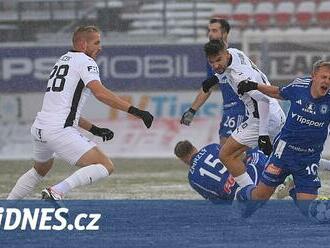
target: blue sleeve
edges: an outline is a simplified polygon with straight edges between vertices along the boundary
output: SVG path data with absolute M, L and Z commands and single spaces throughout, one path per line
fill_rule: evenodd
M 251 168 L 250 169 L 251 165 L 253 169 L 254 165 L 255 166 L 258 172 L 256 173 L 260 175 L 263 171 L 269 159 L 267 155 L 266 155 L 261 151 L 256 148 L 254 149 L 250 149 L 251 151 L 249 155 L 247 157 L 246 167 L 248 171 L 249 172 Z M 251 175 L 255 173 L 250 174 L 248 175 L 253 176 Z M 251 171 L 253 172 L 253 170 Z
M 207 69 L 207 78 L 208 78 L 214 75 L 214 73 L 211 66 L 209 64 L 208 62 L 206 67 Z
M 291 84 L 284 86 L 280 87 L 280 96 L 284 99 L 286 100 L 290 100 L 292 97 L 294 93 L 292 89 L 293 89 L 292 84 Z
M 296 78 L 291 82 L 287 85 L 280 88 L 280 95 L 283 99 L 292 101 L 295 100 L 301 96 L 299 96 L 301 89 L 304 89 L 309 88 L 309 85 L 312 79 L 311 77 L 299 77 L 297 78 Z

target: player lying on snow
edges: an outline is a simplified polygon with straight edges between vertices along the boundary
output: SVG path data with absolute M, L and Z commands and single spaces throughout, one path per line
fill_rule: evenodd
M 314 63 L 311 77 L 307 77 L 297 78 L 288 85 L 282 88 L 269 85 L 262 85 L 258 83 L 246 80 L 241 82 L 238 86 L 238 93 L 243 94 L 250 91 L 259 91 L 271 97 L 284 100 L 289 100 L 291 103 L 286 122 L 278 136 L 274 144 L 274 152 L 270 155 L 269 163 L 265 170 L 257 186 L 252 184 L 244 187 L 236 194 L 243 211 L 243 216 L 248 217 L 265 202 L 270 198 L 277 186 L 281 184 L 288 175 L 292 175 L 294 180 L 295 188 L 289 192 L 298 207 L 304 215 L 314 218 L 322 210 L 325 214 L 323 220 L 330 222 L 330 202 L 322 202 L 314 201 L 318 196 L 318 190 L 321 186 L 320 180 L 317 172 L 322 151 L 326 140 L 328 136 L 328 129 L 330 121 L 330 62 L 321 60 Z M 329 213 L 326 212 L 329 207 Z
M 210 144 L 205 146 L 199 150 L 188 140 L 184 140 L 177 143 L 174 150 L 175 155 L 186 164 L 187 164 L 189 169 L 188 176 L 189 183 L 193 189 L 199 193 L 204 198 L 216 204 L 223 203 L 231 204 L 234 199 L 239 187 L 232 176 L 221 162 L 218 157 L 219 150 L 221 149 L 221 145 L 217 144 Z M 246 170 L 256 185 L 258 182 L 267 165 L 268 157 L 261 151 L 256 148 L 246 155 L 246 158 L 244 159 Z M 294 184 L 291 176 L 288 176 L 284 182 L 277 189 L 272 199 L 282 199 L 289 195 L 289 190 L 294 191 Z M 330 161 L 322 158 L 320 161 L 319 169 L 324 170 L 330 170 Z
M 177 143 L 174 150 L 175 155 L 186 164 L 187 164 L 189 169 L 188 176 L 189 183 L 193 189 L 199 193 L 202 197 L 215 203 L 230 203 L 234 200 L 236 192 L 239 186 L 235 181 L 233 176 L 228 171 L 221 161 L 219 160 L 218 155 L 222 145 L 216 144 L 210 144 L 205 146 L 199 150 L 188 140 L 184 140 Z M 244 160 L 246 169 L 247 172 L 255 184 L 257 184 L 262 173 L 267 163 L 268 157 L 261 151 L 256 148 L 255 149 L 251 149 Z M 288 180 L 284 183 L 275 198 L 280 199 L 288 195 L 289 188 L 292 187 L 292 181 L 289 177 Z

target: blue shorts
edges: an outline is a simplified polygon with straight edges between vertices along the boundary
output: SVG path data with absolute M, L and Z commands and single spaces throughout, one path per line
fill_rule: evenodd
M 295 192 L 297 193 L 318 194 L 318 190 L 321 186 L 320 180 L 318 176 L 318 166 L 319 160 L 318 156 L 311 156 L 297 152 L 295 152 L 287 148 L 286 147 L 280 156 L 274 152 L 271 156 L 268 164 L 263 172 L 260 180 L 265 184 L 272 187 L 276 187 L 284 182 L 286 177 L 291 174 L 293 177 L 295 188 Z
M 260 180 L 260 178 L 265 167 L 264 164 L 260 163 L 255 164 L 251 163 L 247 165 L 246 170 L 246 171 L 251 178 L 255 185 L 257 185 Z
M 219 134 L 220 137 L 229 137 L 232 133 L 242 122 L 246 120 L 245 109 L 245 107 L 240 104 L 236 105 L 236 106 L 226 109 L 223 110 L 223 115 L 220 123 Z

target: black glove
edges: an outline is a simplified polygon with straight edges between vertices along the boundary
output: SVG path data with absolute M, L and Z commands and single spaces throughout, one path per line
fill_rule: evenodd
M 243 94 L 252 90 L 257 90 L 258 83 L 252 81 L 246 80 L 242 81 L 238 84 L 237 90 L 238 94 L 244 95 Z
M 103 141 L 104 142 L 110 140 L 114 137 L 114 132 L 107 128 L 100 128 L 94 125 L 92 125 L 91 129 L 88 131 L 90 132 L 94 135 L 97 136 L 102 137 Z
M 154 117 L 153 116 L 150 112 L 141 110 L 133 106 L 130 106 L 128 110 L 128 114 L 129 113 L 133 115 L 142 119 L 146 127 L 149 128 L 151 127 L 153 120 Z
M 268 135 L 261 135 L 263 136 L 259 136 L 258 143 L 259 148 L 264 154 L 269 156 L 272 152 L 272 145 L 270 139 Z
M 184 112 L 181 118 L 180 123 L 185 125 L 189 126 L 193 119 L 196 112 L 197 111 L 191 108 L 190 109 Z

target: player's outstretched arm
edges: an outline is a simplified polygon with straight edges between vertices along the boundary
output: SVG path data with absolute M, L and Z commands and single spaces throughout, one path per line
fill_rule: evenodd
M 191 106 L 191 108 L 184 112 L 180 121 L 181 124 L 187 125 L 189 126 L 193 119 L 195 114 L 198 110 L 205 102 L 210 96 L 213 88 L 219 81 L 218 77 L 214 75 L 210 77 L 203 81 L 202 86 Z
M 180 123 L 188 126 L 190 125 L 194 117 L 194 116 L 198 110 L 205 102 L 209 97 L 211 94 L 211 90 L 207 92 L 204 92 L 202 88 L 197 95 L 191 106 L 188 110 L 184 112 L 181 118 Z
M 197 111 L 206 101 L 210 96 L 212 91 L 210 89 L 208 92 L 204 92 L 201 88 L 197 95 L 195 99 L 192 104 L 191 108 Z
M 244 95 L 243 94 L 245 93 L 253 90 L 257 90 L 264 94 L 269 96 L 273 98 L 279 99 L 283 99 L 280 95 L 280 88 L 276 86 L 263 84 L 259 84 L 255 82 L 247 80 L 242 80 L 238 85 L 238 94 Z
M 94 135 L 97 136 L 102 137 L 103 141 L 104 142 L 110 140 L 114 137 L 114 132 L 107 128 L 101 128 L 94 125 L 89 121 L 86 119 L 82 117 L 79 118 L 79 124 L 78 122 L 79 127 L 80 127 L 90 132 Z
M 144 111 L 137 108 L 133 106 L 128 102 L 122 99 L 117 95 L 113 92 L 102 85 L 100 81 L 95 80 L 88 83 L 87 86 L 92 92 L 97 99 L 102 102 L 111 107 L 122 111 L 127 112 L 143 120 L 144 123 L 147 128 L 150 128 L 153 121 L 153 115 L 147 111 Z

